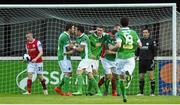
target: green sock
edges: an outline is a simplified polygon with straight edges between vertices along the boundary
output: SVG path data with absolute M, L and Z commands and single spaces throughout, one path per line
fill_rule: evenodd
M 107 92 L 108 94 L 109 84 L 110 80 L 108 79 L 106 80 L 105 81 L 105 92 Z
M 64 75 L 61 82 L 60 82 L 58 87 L 61 88 L 64 84 L 64 77 L 65 77 Z
M 120 80 L 116 80 L 115 82 L 117 83 L 115 83 L 116 85 L 117 94 L 120 94 Z
M 93 84 L 93 86 L 98 93 L 101 93 L 100 89 L 99 89 L 97 81 L 93 78 L 91 80 Z
M 120 86 L 122 93 L 123 98 L 125 98 L 126 94 L 126 90 L 124 85 L 124 81 L 120 80 Z
M 94 79 L 97 81 L 99 81 L 99 79 L 98 75 L 94 75 Z
M 69 92 L 69 84 L 70 78 L 65 76 L 64 79 L 64 87 L 65 85 L 64 91 L 65 93 Z
M 78 80 L 78 84 L 77 82 L 78 88 L 78 92 L 81 92 L 82 93 L 83 80 L 83 79 L 82 75 L 79 75 L 77 76 Z
M 91 80 L 92 79 L 88 79 L 88 92 L 91 93 L 92 93 L 92 86 L 93 84 Z

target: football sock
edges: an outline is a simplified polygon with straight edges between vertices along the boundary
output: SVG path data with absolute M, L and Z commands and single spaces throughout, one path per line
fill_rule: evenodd
M 93 84 L 93 86 L 98 93 L 101 93 L 100 89 L 99 89 L 97 81 L 93 78 L 91 80 Z
M 143 92 L 144 90 L 144 80 L 140 80 L 139 83 L 139 87 L 141 95 L 142 94 L 145 92 Z
M 108 94 L 109 84 L 110 80 L 108 79 L 106 80 L 105 81 L 105 92 L 107 92 Z
M 120 86 L 122 93 L 123 98 L 127 98 L 125 97 L 126 95 L 126 90 L 124 85 L 124 81 L 120 80 Z
M 28 79 L 27 82 L 27 90 L 30 94 L 31 92 L 32 80 L 33 79 Z
M 64 79 L 65 75 L 62 79 L 62 80 L 58 87 L 61 88 L 64 84 Z
M 43 88 L 43 90 L 47 90 L 46 84 L 45 83 L 45 79 L 43 79 L 42 81 L 41 79 L 41 84 Z
M 151 94 L 154 94 L 155 88 L 155 81 L 153 79 L 151 82 Z
M 81 92 L 82 93 L 83 80 L 83 79 L 82 75 L 79 75 L 77 76 L 78 80 L 78 84 L 77 82 L 78 88 L 78 92 Z
M 64 85 L 65 87 L 64 92 L 67 93 L 69 92 L 69 82 L 70 78 L 66 76 L 64 78 Z
M 98 85 L 100 87 L 101 87 L 105 80 L 104 81 L 105 77 L 104 76 L 99 80 Z
M 94 79 L 97 81 L 99 81 L 99 79 L 98 75 L 94 75 Z
M 116 80 L 116 82 L 115 85 L 116 83 L 117 94 L 120 94 L 120 80 Z
M 116 83 L 114 82 L 116 82 L 114 77 L 112 77 L 111 83 L 112 89 L 112 93 L 115 93 L 116 91 Z

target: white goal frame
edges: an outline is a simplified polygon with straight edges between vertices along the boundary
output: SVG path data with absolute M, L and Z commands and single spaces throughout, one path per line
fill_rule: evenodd
M 31 5 L 27 4 L 28 5 L 10 5 L 8 4 L 4 5 L 0 5 L 0 9 L 3 8 L 104 8 L 108 7 L 109 8 L 114 7 L 112 8 L 117 7 L 126 7 L 130 8 L 141 7 L 145 8 L 154 7 L 172 7 L 172 28 L 173 26 L 172 31 L 172 42 L 173 40 L 172 46 L 173 50 L 172 48 L 172 53 L 173 69 L 173 95 L 176 95 L 177 91 L 176 92 L 177 88 L 176 78 L 177 62 L 177 51 L 176 34 L 176 3 L 149 3 L 147 4 L 55 4 L 45 5 L 40 4 L 34 5 L 35 4 Z M 0 59 L 0 60 L 3 60 L 1 59 Z M 3 57 L 0 57 L 1 58 Z

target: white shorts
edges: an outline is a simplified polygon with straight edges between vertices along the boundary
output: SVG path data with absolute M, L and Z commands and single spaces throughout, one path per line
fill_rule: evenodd
M 30 72 L 39 74 L 43 74 L 43 63 L 30 63 L 32 62 L 28 63 L 27 67 L 27 71 Z
M 115 73 L 116 71 L 116 62 L 114 61 L 106 60 L 108 59 L 105 58 L 101 59 L 101 62 L 103 67 L 105 71 L 105 74 L 112 74 L 112 72 Z
M 92 66 L 91 68 L 92 60 L 90 59 L 82 59 L 79 64 L 77 70 L 81 70 L 85 69 L 86 73 L 92 72 Z
M 98 70 L 99 66 L 99 60 L 92 60 L 92 65 L 91 63 L 92 70 Z
M 126 70 L 127 71 L 128 71 L 131 76 L 135 68 L 135 61 L 134 57 L 132 57 L 128 59 L 116 59 L 116 65 L 117 69 L 116 70 L 116 74 L 117 74 L 120 75 L 118 74 L 124 75 Z
M 58 61 L 60 68 L 63 73 L 66 72 L 72 72 L 72 68 L 71 61 L 69 60 L 60 60 L 62 61 Z

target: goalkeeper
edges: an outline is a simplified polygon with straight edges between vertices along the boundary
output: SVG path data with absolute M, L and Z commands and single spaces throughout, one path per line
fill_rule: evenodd
M 80 26 L 77 26 L 76 32 L 77 36 L 78 36 L 76 40 L 77 44 L 74 48 L 74 50 L 78 51 L 78 53 L 79 51 L 82 59 L 78 66 L 77 70 L 77 74 L 78 84 L 77 82 L 78 87 L 78 91 L 72 94 L 75 95 L 82 95 L 83 93 L 82 89 L 83 81 L 82 73 L 85 71 L 85 72 L 88 76 L 88 93 L 92 93 L 91 92 L 94 87 L 97 91 L 97 95 L 96 93 L 97 96 L 102 96 L 102 94 L 99 88 L 98 87 L 97 81 L 94 78 L 92 72 L 92 68 L 91 66 L 92 62 L 92 58 L 96 58 L 94 57 L 92 57 L 91 48 L 91 46 L 90 41 L 87 35 L 85 34 L 84 33 L 84 27 Z
M 136 52 L 136 56 L 138 57 L 139 55 L 139 70 L 140 78 L 139 85 L 140 93 L 136 95 L 139 96 L 143 96 L 144 94 L 144 88 L 145 80 L 144 82 L 145 73 L 148 72 L 151 86 L 151 92 L 150 96 L 154 96 L 155 87 L 154 74 L 154 70 L 153 72 L 154 66 L 154 58 L 156 55 L 156 42 L 151 38 L 150 37 L 150 30 L 148 28 L 144 28 L 146 29 L 143 29 L 143 38 L 141 38 L 142 46 L 142 48 L 138 48 Z

